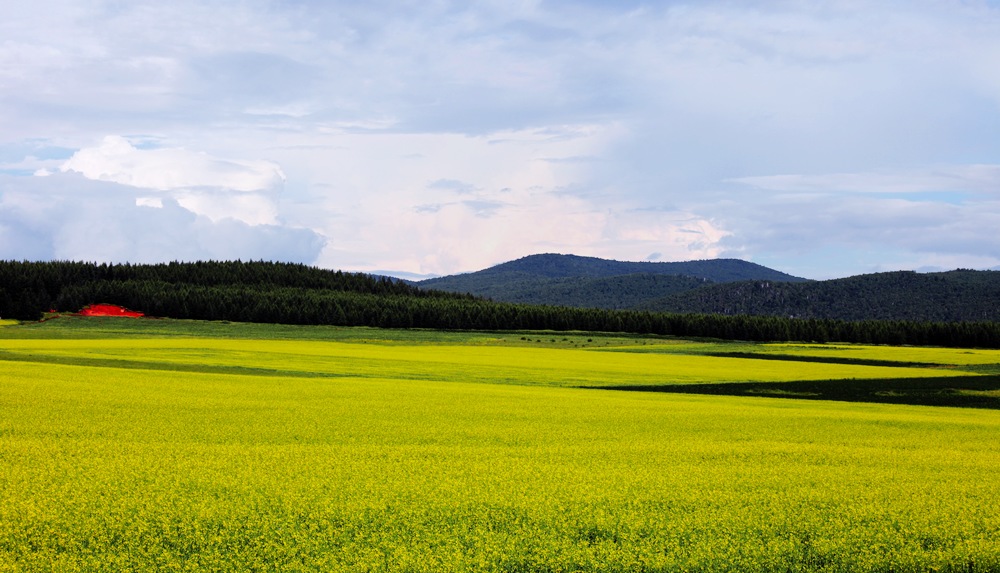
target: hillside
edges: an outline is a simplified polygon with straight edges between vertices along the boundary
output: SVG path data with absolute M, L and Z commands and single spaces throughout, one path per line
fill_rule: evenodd
M 361 274 L 326 270 L 299 264 L 231 261 L 211 261 L 159 264 L 99 264 L 80 262 L 32 262 L 0 261 L 0 317 L 35 321 L 47 310 L 76 311 L 91 303 L 112 303 L 162 317 L 240 320 L 263 322 L 328 322 L 344 321 L 343 314 L 351 309 L 371 307 L 384 314 L 387 299 L 412 299 L 460 302 L 471 297 L 437 291 L 426 291 L 397 280 Z
M 862 275 L 840 279 L 803 283 L 756 281 L 731 284 L 717 284 L 670 295 L 636 306 L 641 309 L 659 311 L 795 317 L 802 318 L 831 318 L 848 320 L 993 321 L 1000 321 L 1000 271 L 955 270 L 949 272 L 920 274 L 910 271 L 903 271 Z
M 541 278 L 518 274 L 510 274 L 495 283 L 488 283 L 476 288 L 476 295 L 504 302 L 585 308 L 622 309 L 633 308 L 652 300 L 683 292 L 709 284 L 705 280 L 687 276 L 639 274 L 603 277 L 575 277 Z M 469 292 L 459 288 L 451 292 Z
M 279 263 L 204 262 L 157 265 L 97 265 L 92 263 L 0 261 L 0 319 L 38 320 L 48 310 L 73 313 L 93 302 L 119 305 L 154 317 L 263 323 L 459 330 L 615 332 L 764 341 L 849 342 L 971 347 L 1000 347 L 1000 321 L 988 322 L 859 321 L 720 314 L 688 314 L 497 302 L 464 294 L 420 289 L 404 282 Z M 732 283 L 733 291 L 712 291 L 728 285 L 703 286 L 674 296 L 704 295 L 703 302 L 745 301 L 755 299 L 751 294 L 785 283 L 763 282 Z M 565 282 L 591 283 L 593 300 L 600 300 L 598 288 L 608 289 L 618 299 L 637 297 L 648 291 L 629 293 L 610 276 L 585 279 L 549 279 L 554 292 Z M 986 308 L 996 303 L 994 273 L 963 273 L 964 283 L 976 285 Z M 626 285 L 646 283 L 664 291 L 676 287 L 680 277 L 642 275 L 618 277 Z M 952 288 L 945 279 L 925 296 L 928 306 L 937 301 L 938 290 Z M 67 320 L 144 320 L 140 318 L 87 319 L 71 314 Z M 816 299 L 815 294 L 805 294 L 805 300 Z
M 948 272 L 921 274 L 910 271 L 878 273 L 824 281 L 809 281 L 742 260 L 724 259 L 670 263 L 626 262 L 570 255 L 543 254 L 526 257 L 477 272 L 425 280 L 415 284 L 421 288 L 482 296 L 498 301 L 583 308 L 628 309 L 659 312 L 770 316 L 848 320 L 978 321 L 1000 321 L 1000 271 L 957 270 Z
M 735 259 L 722 259 L 680 262 L 626 262 L 571 255 L 539 254 L 501 264 L 481 271 L 426 280 L 414 283 L 423 288 L 484 296 L 498 301 L 600 308 L 631 308 L 659 298 L 711 284 L 753 280 L 801 282 L 805 280 L 757 264 Z

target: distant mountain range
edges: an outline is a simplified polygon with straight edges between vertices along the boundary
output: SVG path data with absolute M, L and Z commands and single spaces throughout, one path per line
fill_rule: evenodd
M 870 274 L 824 281 L 810 281 L 743 260 L 721 259 L 680 262 L 626 262 L 571 255 L 543 254 L 526 257 L 476 272 L 430 279 L 414 283 L 422 288 L 474 294 L 498 301 L 588 308 L 627 309 L 736 315 L 740 314 L 810 318 L 957 321 L 1000 321 L 1000 271 L 957 270 L 948 272 L 920 274 L 909 271 Z

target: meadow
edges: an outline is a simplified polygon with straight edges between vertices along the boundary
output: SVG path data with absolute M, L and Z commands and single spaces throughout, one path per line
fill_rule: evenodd
M 762 345 L 576 333 L 466 333 L 109 319 L 60 319 L 0 328 L 0 571 L 1000 571 L 999 412 L 989 403 L 967 408 L 810 399 L 694 393 L 689 388 L 753 384 L 795 388 L 799 383 L 877 386 L 881 380 L 910 380 L 956 389 L 994 378 L 1000 351 L 975 351 L 855 346 Z M 644 392 L 600 389 L 596 387 L 654 389 Z

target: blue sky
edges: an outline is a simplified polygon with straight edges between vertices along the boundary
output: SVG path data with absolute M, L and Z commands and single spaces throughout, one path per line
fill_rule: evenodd
M 1000 7 L 996 2 L 947 0 L 884 1 L 506 2 L 108 1 L 40 0 L 5 5 L 0 27 L 0 259 L 142 262 L 231 258 L 293 261 L 346 270 L 442 274 L 471 271 L 533 253 L 558 252 L 618 259 L 670 261 L 733 256 L 816 279 L 899 269 L 1000 268 Z

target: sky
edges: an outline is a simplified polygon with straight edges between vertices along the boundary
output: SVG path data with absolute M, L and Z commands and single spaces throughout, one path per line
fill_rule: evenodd
M 602 1 L 524 0 L 367 2 L 284 0 L 203 1 L 0 0 L 0 254 L 0 259 L 149 263 L 217 259 L 289 261 L 348 271 L 387 272 L 408 277 L 469 272 L 535 253 L 566 253 L 636 262 L 740 258 L 813 280 L 895 270 L 1000 269 L 1000 0 Z

